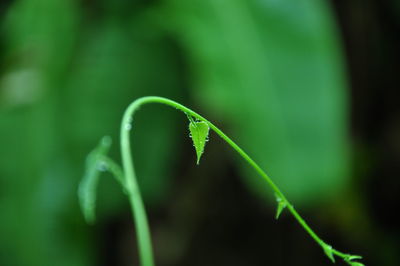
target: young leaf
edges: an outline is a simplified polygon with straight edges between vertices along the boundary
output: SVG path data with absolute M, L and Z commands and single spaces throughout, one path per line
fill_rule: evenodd
M 364 264 L 360 262 L 356 261 L 352 261 L 355 260 L 362 259 L 362 256 L 356 255 L 349 255 L 345 260 L 349 265 L 354 266 L 364 266 Z
M 356 255 L 349 255 L 346 259 L 346 261 L 350 261 L 358 259 L 362 259 L 362 256 Z
M 202 121 L 198 122 L 191 121 L 189 125 L 190 136 L 191 136 L 196 151 L 197 159 L 197 163 L 198 165 L 202 154 L 204 150 L 205 145 L 208 139 L 209 129 L 209 127 L 207 123 Z
M 330 260 L 334 263 L 335 263 L 335 259 L 332 251 L 332 246 L 325 244 L 323 248 L 325 253 Z
M 277 195 L 275 195 L 277 203 L 278 203 L 275 219 L 279 219 L 279 217 L 283 210 L 287 207 L 287 203 L 286 202 L 282 200 L 282 198 Z
M 79 186 L 78 194 L 82 211 L 84 215 L 85 219 L 89 224 L 94 223 L 95 219 L 95 214 L 96 192 L 99 176 L 101 171 L 106 171 L 107 165 L 101 159 L 108 151 L 111 145 L 111 137 L 103 137 L 97 147 L 87 156 L 86 163 L 86 170 L 83 178 Z
M 352 266 L 366 266 L 362 263 L 358 262 L 351 262 L 350 260 L 349 264 Z

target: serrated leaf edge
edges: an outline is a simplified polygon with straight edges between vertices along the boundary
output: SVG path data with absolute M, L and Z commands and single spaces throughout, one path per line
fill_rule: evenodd
M 202 121 L 193 121 L 193 119 L 191 119 L 189 124 L 189 128 L 190 136 L 192 139 L 193 144 L 195 148 L 197 160 L 196 161 L 196 162 L 198 166 L 202 155 L 204 152 L 205 147 L 208 137 L 210 128 L 208 124 L 206 122 Z M 200 136 L 203 137 L 199 140 L 199 132 L 194 132 L 195 129 L 197 129 L 199 124 L 206 125 L 207 127 L 207 131 L 205 135 L 205 136 Z M 197 137 L 198 139 L 195 141 L 194 137 Z M 204 141 L 202 138 L 204 137 Z M 195 133 L 197 134 L 192 134 Z

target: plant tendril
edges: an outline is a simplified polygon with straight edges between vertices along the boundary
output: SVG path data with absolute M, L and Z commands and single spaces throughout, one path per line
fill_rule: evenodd
M 304 229 L 322 248 L 325 253 L 333 263 L 335 260 L 334 256 L 341 257 L 347 264 L 355 266 L 360 266 L 365 265 L 355 260 L 361 259 L 361 256 L 347 254 L 339 251 L 333 248 L 322 240 L 308 225 L 269 176 L 252 160 L 250 156 L 246 153 L 234 142 L 212 123 L 197 113 L 186 107 L 176 102 L 166 98 L 153 96 L 139 98 L 131 103 L 126 110 L 123 116 L 120 132 L 123 172 L 113 161 L 107 160 L 108 168 L 116 177 L 128 194 L 131 205 L 133 218 L 134 219 L 137 236 L 140 260 L 142 266 L 154 266 L 153 252 L 149 227 L 145 209 L 138 185 L 131 153 L 130 137 L 129 136 L 133 115 L 142 105 L 150 103 L 158 103 L 170 106 L 181 111 L 186 114 L 190 122 L 194 124 L 202 122 L 207 124 L 210 128 L 226 142 L 264 179 L 274 192 L 278 203 L 276 218 L 278 218 L 283 209 L 287 209 Z

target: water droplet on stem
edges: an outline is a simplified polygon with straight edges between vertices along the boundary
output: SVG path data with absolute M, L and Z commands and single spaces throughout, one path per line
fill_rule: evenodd
M 130 123 L 125 124 L 125 128 L 124 126 L 125 130 L 130 131 L 132 128 L 132 124 Z
M 103 172 L 105 172 L 107 169 L 107 164 L 103 161 L 101 161 L 97 163 L 97 170 Z

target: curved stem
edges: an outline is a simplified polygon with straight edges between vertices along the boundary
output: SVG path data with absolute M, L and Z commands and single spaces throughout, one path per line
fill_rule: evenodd
M 199 120 L 207 123 L 212 130 L 216 133 L 234 149 L 246 161 L 251 165 L 255 170 L 269 185 L 275 193 L 285 205 L 289 211 L 310 236 L 327 252 L 327 248 L 333 254 L 340 257 L 349 262 L 352 255 L 340 252 L 332 248 L 327 244 L 314 232 L 286 198 L 282 192 L 272 180 L 250 156 L 245 152 L 218 128 L 212 123 L 194 111 L 176 102 L 166 98 L 154 96 L 146 96 L 138 99 L 131 103 L 126 110 L 123 117 L 120 131 L 122 159 L 125 176 L 125 183 L 128 191 L 137 233 L 140 258 L 142 266 L 154 266 L 152 247 L 150 237 L 150 233 L 145 210 L 137 182 L 132 159 L 130 145 L 129 133 L 132 127 L 132 118 L 135 112 L 143 105 L 149 103 L 161 103 L 175 108 Z

